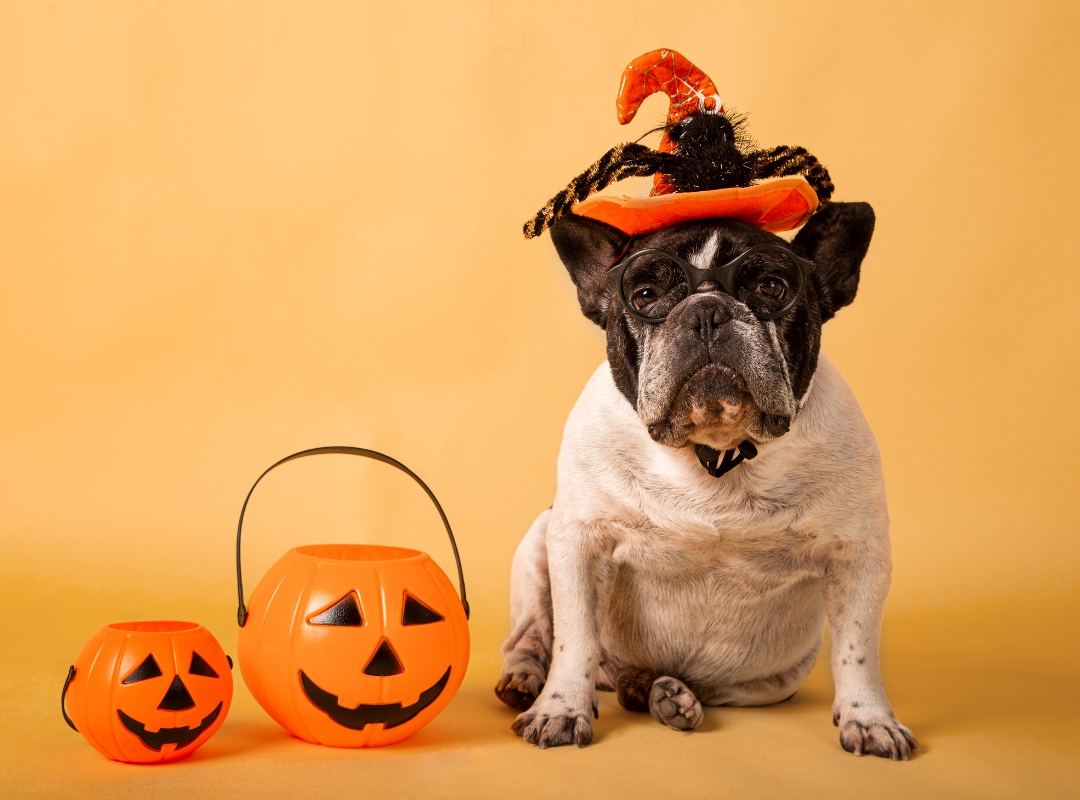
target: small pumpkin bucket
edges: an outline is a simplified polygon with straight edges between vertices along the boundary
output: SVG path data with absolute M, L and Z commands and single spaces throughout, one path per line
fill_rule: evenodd
M 462 682 L 469 657 L 468 607 L 460 558 L 450 525 L 435 495 L 417 475 L 395 459 L 372 450 L 350 447 L 324 447 L 297 452 L 269 467 L 253 485 L 244 503 L 237 530 L 236 553 L 239 606 L 238 658 L 243 679 L 259 704 L 292 735 L 313 743 L 345 747 L 382 746 L 403 740 L 428 723 L 449 703 Z M 244 514 L 255 487 L 274 468 L 295 459 L 322 454 L 350 454 L 374 459 L 407 473 L 426 492 L 442 518 L 457 562 L 460 602 L 448 577 L 426 553 L 406 548 L 369 545 L 329 544 L 301 546 L 289 550 L 262 578 L 245 607 L 241 569 L 241 536 Z
M 69 670 L 62 692 L 61 708 L 65 721 L 99 751 L 113 760 L 135 763 L 163 763 L 187 757 L 208 740 L 222 724 L 228 712 L 233 694 L 232 663 L 215 638 L 200 624 L 180 621 L 146 621 L 107 624 L 87 642 Z

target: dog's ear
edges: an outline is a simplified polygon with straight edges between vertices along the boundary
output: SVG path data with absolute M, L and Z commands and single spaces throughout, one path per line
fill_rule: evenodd
M 820 299 L 822 323 L 831 319 L 839 309 L 851 303 L 857 292 L 861 264 L 867 252 L 874 229 L 875 216 L 870 204 L 833 202 L 827 204 L 815 213 L 799 232 L 793 241 L 793 247 L 815 263 L 813 278 Z
M 622 252 L 628 240 L 627 236 L 612 226 L 586 217 L 570 214 L 562 218 L 551 227 L 550 233 L 558 255 L 568 271 L 577 289 L 579 301 L 584 315 L 602 328 L 606 327 L 607 313 L 611 295 L 611 283 L 606 271 Z

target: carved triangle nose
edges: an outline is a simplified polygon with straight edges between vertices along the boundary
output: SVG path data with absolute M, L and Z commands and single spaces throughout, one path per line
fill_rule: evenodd
M 384 638 L 364 669 L 365 674 L 373 676 L 385 677 L 402 673 L 405 669 L 389 644 L 388 640 Z
M 161 702 L 158 707 L 159 710 L 180 711 L 194 707 L 195 703 L 183 682 L 177 674 L 174 678 Z

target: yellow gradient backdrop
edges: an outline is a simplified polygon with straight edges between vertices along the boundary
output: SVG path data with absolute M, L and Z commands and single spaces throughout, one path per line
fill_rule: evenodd
M 370 790 L 383 797 L 578 796 L 1067 797 L 1080 792 L 1077 731 L 1080 604 L 1080 420 L 1080 287 L 1078 117 L 1080 8 L 1074 2 L 686 2 L 668 7 L 644 2 L 7 2 L 0 2 L 0 617 L 7 637 L 0 651 L 0 795 L 15 797 L 151 795 L 320 796 Z M 604 699 L 594 746 L 539 754 L 508 732 L 512 716 L 491 695 L 507 624 L 509 561 L 524 529 L 552 497 L 562 424 L 585 380 L 604 356 L 603 334 L 579 315 L 573 289 L 547 238 L 525 243 L 521 222 L 614 143 L 638 137 L 663 119 L 666 101 L 653 97 L 628 129 L 617 126 L 613 99 L 624 63 L 659 45 L 679 49 L 706 71 L 761 144 L 804 144 L 830 167 L 840 200 L 869 200 L 879 219 L 856 303 L 827 325 L 824 348 L 851 383 L 880 441 L 889 485 L 895 570 L 883 641 L 885 683 L 898 713 L 926 745 L 915 761 L 896 765 L 841 753 L 829 722 L 830 676 L 822 663 L 793 703 L 773 709 L 711 710 L 702 731 L 679 736 Z M 464 688 L 444 714 L 405 745 L 382 751 L 333 751 L 288 739 L 238 685 L 235 708 L 218 735 L 186 764 L 138 769 L 105 761 L 62 723 L 57 705 L 63 674 L 84 642 L 103 624 L 126 619 L 197 618 L 235 655 L 233 533 L 244 494 L 264 467 L 295 450 L 333 443 L 372 447 L 401 459 L 430 483 L 457 530 L 472 601 L 473 662 Z M 298 544 L 355 540 L 420 547 L 453 572 L 436 514 L 406 478 L 380 465 L 332 455 L 282 467 L 255 493 L 246 528 L 249 591 L 278 555 Z

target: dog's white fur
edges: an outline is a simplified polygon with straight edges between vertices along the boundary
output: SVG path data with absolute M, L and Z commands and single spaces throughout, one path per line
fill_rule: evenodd
M 694 699 L 708 705 L 760 705 L 784 700 L 796 691 L 816 661 L 827 616 L 833 637 L 834 713 L 845 749 L 906 758 L 916 740 L 895 718 L 882 686 L 878 664 L 879 631 L 891 570 L 885 485 L 876 441 L 848 385 L 828 360 L 821 356 L 813 382 L 787 435 L 762 446 L 758 455 L 717 480 L 700 466 L 692 447 L 673 449 L 656 444 L 613 381 L 607 362 L 596 370 L 568 419 L 558 463 L 558 485 L 553 508 L 541 514 L 518 547 L 512 570 L 512 632 L 504 648 L 504 674 L 499 686 L 541 695 L 514 725 L 525 738 L 541 745 L 590 740 L 596 686 L 613 687 L 622 671 L 633 668 L 677 678 L 666 685 L 686 718 L 679 727 L 695 727 L 702 717 Z

